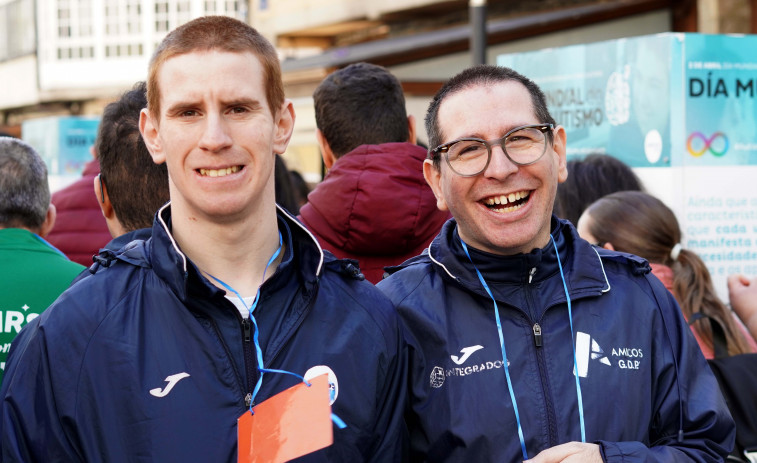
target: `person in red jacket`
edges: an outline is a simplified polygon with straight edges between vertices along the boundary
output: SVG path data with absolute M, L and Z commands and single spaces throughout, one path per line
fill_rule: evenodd
M 89 267 L 92 263 L 92 257 L 113 238 L 110 234 L 93 189 L 93 181 L 100 172 L 99 162 L 96 158 L 86 164 L 82 173 L 82 178 L 65 188 L 53 194 L 51 201 L 57 209 L 57 217 L 55 226 L 47 237 L 48 241 L 73 261 Z
M 325 165 L 329 170 L 324 180 L 308 195 L 308 202 L 300 210 L 300 220 L 316 237 L 323 247 L 338 257 L 356 259 L 367 280 L 376 283 L 382 279 L 385 266 L 397 265 L 423 251 L 450 216 L 436 207 L 436 199 L 423 178 L 423 163 L 427 153 L 425 149 L 415 144 L 415 119 L 406 113 L 404 96 L 399 81 L 386 68 L 366 63 L 357 63 L 332 73 L 316 89 L 314 96 L 318 142 Z

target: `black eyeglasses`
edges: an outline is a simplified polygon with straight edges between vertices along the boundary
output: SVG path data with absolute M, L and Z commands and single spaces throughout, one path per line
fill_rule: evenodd
M 536 124 L 517 127 L 506 133 L 502 138 L 487 141 L 479 138 L 462 138 L 441 145 L 431 150 L 432 155 L 443 154 L 448 165 L 456 174 L 465 177 L 477 176 L 486 170 L 491 159 L 492 148 L 497 145 L 501 146 L 508 159 L 516 165 L 523 166 L 535 163 L 545 154 L 548 145 L 552 140 L 554 124 Z

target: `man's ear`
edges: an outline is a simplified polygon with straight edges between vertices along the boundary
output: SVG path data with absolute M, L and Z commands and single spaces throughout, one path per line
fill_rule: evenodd
M 161 164 L 166 161 L 159 135 L 158 125 L 158 121 L 153 119 L 148 109 L 145 108 L 140 111 L 139 129 L 147 148 L 150 153 L 155 164 Z
M 57 210 L 54 204 L 50 203 L 47 210 L 46 214 L 45 219 L 40 227 L 39 236 L 43 238 L 47 236 L 53 228 L 56 220 L 57 214 Z
M 437 208 L 443 211 L 447 211 L 449 210 L 446 204 L 441 186 L 441 171 L 434 166 L 431 159 L 424 160 L 423 169 L 424 178 L 432 190 L 437 200 Z
M 101 181 L 101 177 L 99 173 L 94 180 L 94 191 L 98 201 L 101 210 L 106 220 L 114 218 L 115 214 L 107 192 L 107 188 L 105 184 Z
M 553 132 L 553 149 L 558 158 L 558 183 L 562 183 L 567 180 L 568 176 L 566 153 L 566 134 L 565 129 L 561 126 L 557 126 Z
M 292 102 L 290 100 L 286 99 L 277 113 L 274 121 L 275 125 L 275 129 L 273 141 L 273 152 L 277 154 L 283 154 L 286 150 L 292 135 L 295 121 L 295 113 Z
M 102 176 L 97 175 L 94 180 L 94 190 L 101 210 L 106 221 L 107 227 L 112 237 L 115 238 L 126 233 L 126 232 L 117 216 L 110 200 L 106 184 L 100 181 Z
M 324 164 L 327 169 L 331 169 L 337 158 L 334 154 L 328 142 L 323 134 L 320 129 L 316 129 L 316 136 L 317 140 L 324 163 Z
M 408 128 L 409 132 L 408 143 L 415 144 L 417 140 L 416 135 L 416 121 L 413 115 L 408 115 L 407 120 L 408 118 Z

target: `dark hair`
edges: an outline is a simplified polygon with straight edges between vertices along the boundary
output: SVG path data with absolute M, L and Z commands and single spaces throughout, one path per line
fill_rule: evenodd
M 441 132 L 438 119 L 438 113 L 441 105 L 446 98 L 460 91 L 479 86 L 493 85 L 499 83 L 513 81 L 521 83 L 530 93 L 535 115 L 539 123 L 556 123 L 549 112 L 543 92 L 533 81 L 509 68 L 490 65 L 479 65 L 464 70 L 447 81 L 432 99 L 426 114 L 425 125 L 429 140 L 428 147 L 433 150 L 444 142 L 444 136 Z M 438 170 L 440 163 L 440 156 L 433 157 L 434 165 Z
M 650 262 L 669 266 L 673 272 L 673 292 L 687 321 L 696 313 L 701 313 L 717 321 L 725 330 L 730 355 L 751 352 L 744 336 L 730 312 L 716 294 L 707 267 L 697 254 L 687 249 L 681 249 L 676 259 L 671 256 L 672 249 L 681 242 L 681 233 L 678 222 L 672 210 L 658 199 L 644 192 L 626 191 L 611 194 L 600 199 L 589 206 L 586 212 L 589 216 L 588 232 L 600 242 L 610 242 L 616 250 L 637 255 L 646 259 Z M 705 319 L 692 325 L 707 346 L 713 347 L 713 339 L 709 323 Z
M 264 87 L 266 91 L 266 97 L 271 113 L 275 115 L 285 99 L 279 59 L 276 51 L 272 44 L 256 30 L 245 23 L 234 18 L 223 16 L 205 16 L 193 20 L 171 31 L 157 47 L 150 61 L 148 72 L 147 96 L 151 115 L 158 121 L 160 116 L 160 89 L 158 83 L 158 73 L 163 64 L 169 59 L 176 56 L 199 51 L 217 50 L 235 53 L 252 53 L 260 60 L 264 73 Z
M 293 187 L 294 190 L 297 194 L 297 199 L 300 207 L 305 204 L 308 200 L 308 196 L 310 192 L 310 188 L 307 183 L 299 172 L 295 170 L 290 170 L 289 172 Z
M 0 226 L 10 228 L 25 228 L 36 233 L 44 223 L 50 203 L 50 195 L 46 165 L 35 149 L 20 139 L 8 137 L 0 137 Z
M 117 218 L 126 231 L 151 227 L 155 212 L 169 200 L 169 192 L 167 168 L 165 163 L 159 165 L 154 163 L 140 133 L 139 127 L 140 111 L 147 106 L 145 82 L 137 82 L 131 90 L 123 94 L 120 99 L 107 105 L 104 110 L 98 131 L 96 145 L 101 171 L 101 179 L 107 188 L 109 197 Z
M 606 195 L 621 191 L 644 191 L 642 183 L 630 167 L 618 159 L 608 155 L 598 154 L 591 154 L 582 159 L 575 159 L 567 162 L 568 177 L 565 182 L 558 185 L 554 207 L 554 212 L 557 216 L 568 220 L 576 224 L 582 213 L 590 204 Z
M 276 203 L 284 208 L 294 215 L 299 214 L 299 203 L 296 192 L 293 185 L 292 180 L 285 162 L 280 155 L 275 155 L 274 177 L 275 197 Z
M 381 66 L 365 63 L 356 63 L 334 72 L 325 78 L 313 93 L 316 123 L 337 159 L 363 144 L 378 144 L 408 141 L 409 135 L 408 122 L 403 91 L 399 81 L 387 70 Z

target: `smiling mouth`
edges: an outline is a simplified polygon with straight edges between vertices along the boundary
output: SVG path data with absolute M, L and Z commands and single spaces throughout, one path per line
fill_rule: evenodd
M 241 170 L 243 166 L 234 166 L 230 167 L 221 169 L 206 169 L 202 168 L 197 170 L 201 176 L 206 177 L 221 177 L 235 173 Z
M 513 212 L 521 208 L 528 202 L 530 195 L 530 191 L 526 190 L 512 193 L 505 195 L 494 196 L 484 199 L 482 202 L 486 207 L 495 212 L 500 213 L 506 213 Z

